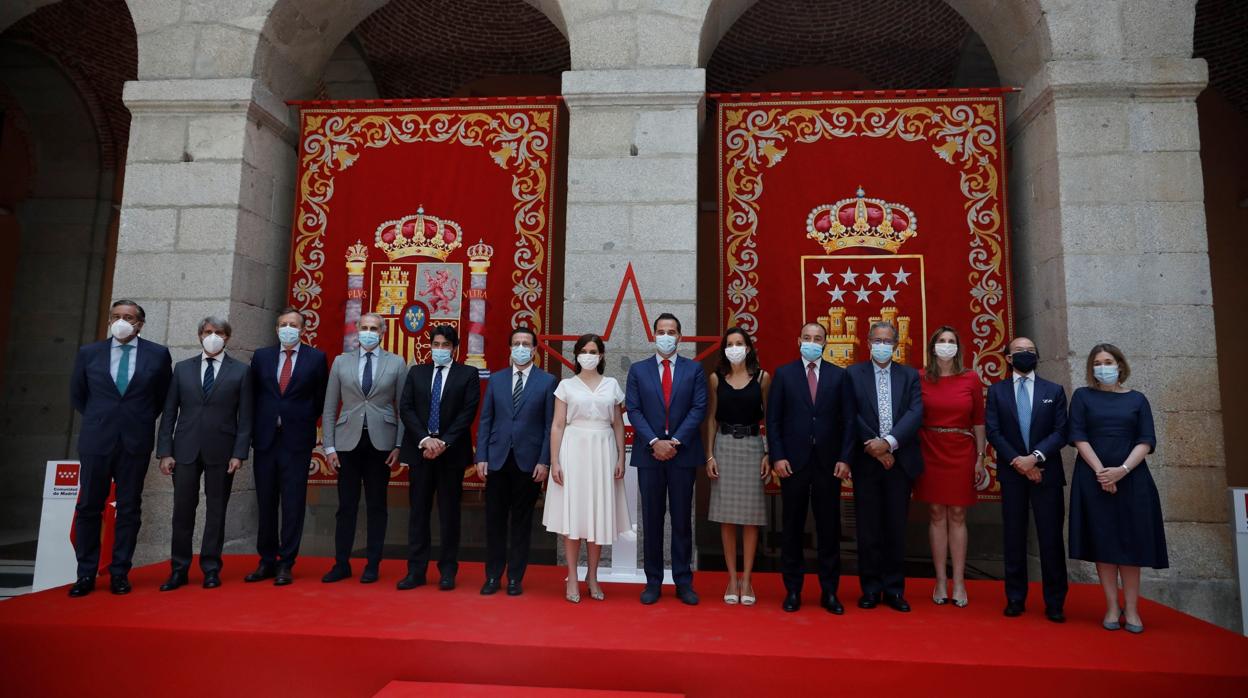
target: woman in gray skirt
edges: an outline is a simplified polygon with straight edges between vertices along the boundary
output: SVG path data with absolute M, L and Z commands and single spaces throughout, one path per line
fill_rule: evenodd
M 721 536 L 729 580 L 723 599 L 728 604 L 753 605 L 756 600 L 750 579 L 761 525 L 765 522 L 764 483 L 770 475 L 770 466 L 760 429 L 765 413 L 765 401 L 770 385 L 770 375 L 761 370 L 751 338 L 740 328 L 734 327 L 727 330 L 722 341 L 718 366 L 709 377 L 709 399 L 706 431 L 707 473 L 712 482 L 708 519 L 721 524 Z M 738 580 L 736 554 L 738 525 L 743 529 L 743 547 L 742 574 Z

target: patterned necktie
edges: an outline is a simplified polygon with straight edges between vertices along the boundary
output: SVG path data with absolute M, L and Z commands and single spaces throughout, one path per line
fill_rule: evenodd
M 882 371 L 877 369 L 877 405 L 879 413 L 880 438 L 890 435 L 893 424 L 890 377 L 887 369 Z
M 365 362 L 361 384 L 362 391 L 367 396 L 371 391 L 373 385 L 372 352 L 366 352 L 365 357 Z
M 807 379 L 812 405 L 813 405 L 816 399 L 818 380 L 813 363 L 807 365 Z
M 214 358 L 210 357 L 206 359 L 207 365 L 203 376 L 202 385 L 203 394 L 206 397 L 209 393 L 215 381 L 214 370 Z
M 438 365 L 435 369 L 435 374 L 432 386 L 428 428 L 429 434 L 434 435 L 440 434 L 440 409 L 441 395 L 443 383 L 442 373 L 443 367 Z
M 518 409 L 524 387 L 524 374 L 521 372 L 516 372 L 516 379 L 512 394 L 513 408 L 513 413 L 515 413 Z
M 294 349 L 285 349 L 286 359 L 283 364 L 279 379 L 279 392 L 284 394 L 290 382 L 293 369 L 293 361 Z
M 1021 377 L 1017 383 L 1016 400 L 1020 429 L 1024 445 L 1026 449 L 1030 450 L 1030 430 L 1032 411 L 1032 402 L 1028 385 L 1029 378 Z
M 129 366 L 130 362 L 129 355 L 133 347 L 127 344 L 119 346 L 122 353 L 120 359 L 115 383 L 119 393 L 124 395 L 128 386 L 129 380 Z
M 665 433 L 670 434 L 670 409 L 673 377 L 672 376 L 671 361 L 668 359 L 662 359 L 662 386 L 665 410 Z

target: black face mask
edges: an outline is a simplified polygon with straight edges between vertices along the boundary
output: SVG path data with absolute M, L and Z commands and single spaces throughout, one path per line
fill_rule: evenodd
M 1036 353 L 1028 351 L 1019 351 L 1011 354 L 1011 363 L 1015 370 L 1025 374 L 1034 371 L 1038 362 L 1038 358 Z

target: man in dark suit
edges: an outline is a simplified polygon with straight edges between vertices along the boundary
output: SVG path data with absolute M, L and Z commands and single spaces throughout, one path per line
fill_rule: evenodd
M 696 605 L 699 599 L 692 586 L 692 502 L 697 468 L 703 467 L 706 459 L 700 429 L 706 413 L 707 399 L 706 378 L 701 364 L 677 355 L 677 347 L 681 334 L 681 322 L 673 315 L 664 312 L 654 321 L 656 356 L 630 365 L 626 387 L 626 408 L 635 436 L 630 465 L 637 467 L 644 539 L 644 567 L 647 581 L 640 598 L 643 604 L 653 604 L 660 598 L 664 567 L 663 545 L 665 513 L 670 509 L 672 571 L 678 598 L 685 604 Z
M 409 368 L 400 403 L 400 413 L 405 429 L 400 461 L 409 465 L 409 495 L 410 505 L 408 574 L 397 583 L 398 590 L 408 590 L 425 584 L 431 545 L 430 520 L 435 493 L 438 501 L 441 549 L 438 564 L 440 575 L 439 590 L 454 590 L 460 534 L 460 511 L 464 470 L 473 464 L 471 429 L 480 399 L 480 380 L 477 369 L 452 361 L 459 344 L 458 334 L 452 326 L 440 325 L 430 330 L 432 363 L 415 365 Z
M 1004 548 L 1006 605 L 1004 615 L 1015 618 L 1023 613 L 1028 589 L 1027 559 L 1028 506 L 1034 515 L 1038 539 L 1046 618 L 1053 622 L 1064 623 L 1064 602 L 1068 588 L 1063 529 L 1065 515 L 1063 492 L 1065 481 L 1061 450 L 1066 441 L 1067 406 L 1064 388 L 1035 375 L 1037 354 L 1034 342 L 1026 337 L 1017 337 L 1008 345 L 1007 359 L 1012 368 L 1010 379 L 998 382 L 989 389 L 985 414 L 987 437 L 996 452 L 998 477 L 1001 487 Z
M 827 330 L 816 322 L 802 326 L 799 338 L 800 359 L 778 367 L 772 382 L 767 404 L 767 435 L 773 468 L 781 480 L 783 512 L 782 569 L 786 593 L 782 606 L 786 612 L 795 612 L 800 608 L 804 573 L 804 533 L 808 507 L 813 506 L 818 547 L 818 571 L 821 590 L 821 606 L 835 615 L 844 614 L 843 606 L 837 597 L 840 573 L 840 500 L 842 480 L 849 477 L 854 439 L 854 402 L 845 370 L 823 359 Z
M 171 374 L 171 358 L 166 347 L 139 337 L 146 316 L 142 307 L 130 300 L 116 300 L 110 308 L 110 339 L 85 345 L 78 350 L 70 385 L 71 404 L 82 417 L 78 446 L 80 462 L 80 491 L 74 524 L 74 543 L 78 563 L 77 580 L 68 592 L 71 597 L 83 597 L 94 589 L 100 557 L 102 515 L 112 483 L 116 482 L 116 518 L 115 537 L 109 569 L 111 592 L 124 595 L 132 589 L 128 577 L 141 520 L 142 491 L 154 442 L 155 422 L 162 409 Z
M 522 582 L 530 550 L 530 532 L 534 507 L 547 474 L 550 460 L 550 435 L 554 412 L 554 395 L 557 379 L 532 363 L 537 336 L 530 328 L 518 327 L 509 335 L 511 370 L 495 372 L 488 381 L 483 401 L 478 432 L 476 459 L 477 473 L 485 482 L 487 544 L 486 549 L 486 579 L 480 594 L 489 595 L 498 592 L 504 568 L 508 575 L 507 594 L 513 596 L 522 594 Z
M 159 590 L 172 591 L 186 584 L 192 556 L 192 544 L 201 480 L 206 498 L 205 521 L 200 558 L 204 589 L 219 588 L 227 508 L 234 474 L 249 454 L 252 434 L 252 383 L 247 365 L 227 355 L 224 350 L 233 330 L 227 321 L 209 315 L 199 323 L 198 334 L 203 350 L 201 354 L 179 362 L 175 367 L 162 414 L 157 449 L 161 473 L 173 476 L 174 484 L 171 549 L 171 575 Z
M 299 310 L 288 306 L 278 313 L 276 330 L 280 344 L 258 349 L 253 355 L 251 365 L 252 389 L 254 401 L 254 472 L 259 516 L 256 546 L 261 560 L 256 570 L 244 578 L 249 583 L 272 578 L 277 586 L 293 583 L 292 569 L 298 555 L 304 522 L 309 469 L 317 438 L 317 420 L 322 411 L 328 378 L 327 356 L 316 348 L 301 342 L 305 319 Z
M 875 608 L 881 600 L 896 611 L 909 612 L 910 607 L 904 596 L 904 545 L 908 506 L 913 482 L 924 469 L 917 432 L 923 422 L 920 378 L 916 369 L 892 362 L 898 339 L 897 329 L 887 322 L 876 322 L 870 328 L 868 337 L 871 359 L 848 368 L 855 399 L 856 438 L 851 470 L 856 511 L 860 584 L 863 592 L 858 604 L 861 609 Z

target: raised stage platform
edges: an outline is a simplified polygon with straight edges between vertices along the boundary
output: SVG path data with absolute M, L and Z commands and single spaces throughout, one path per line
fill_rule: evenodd
M 570 604 L 563 599 L 563 568 L 530 567 L 523 597 L 480 597 L 481 565 L 462 564 L 456 591 L 441 592 L 433 585 L 402 593 L 393 589 L 405 563 L 386 561 L 379 584 L 361 586 L 355 578 L 331 586 L 319 582 L 330 560 L 301 559 L 292 587 L 242 583 L 256 559 L 227 556 L 221 589 L 203 590 L 196 572 L 189 586 L 168 594 L 156 590 L 169 571 L 165 563 L 134 570 L 132 595 L 115 598 L 103 587 L 85 599 L 69 599 L 62 588 L 0 602 L 0 694 L 7 696 L 262 695 L 303 696 L 534 695 L 533 688 L 650 692 L 693 696 L 874 694 L 927 696 L 1003 692 L 1012 695 L 1248 695 L 1248 639 L 1151 602 L 1141 610 L 1148 630 L 1140 636 L 1102 630 L 1100 587 L 1075 585 L 1066 609 L 1068 623 L 1059 626 L 1044 620 L 1038 590 L 1026 616 L 1004 619 L 1000 583 L 971 582 L 969 608 L 939 607 L 929 602 L 930 580 L 913 580 L 909 594 L 913 613 L 856 609 L 857 580 L 843 579 L 841 594 L 847 614 L 837 618 L 817 607 L 817 580 L 809 577 L 800 613 L 782 612 L 779 575 L 759 575 L 754 583 L 760 603 L 752 608 L 722 604 L 723 573 L 698 573 L 699 607 L 682 606 L 667 587 L 661 602 L 649 608 L 637 603 L 638 586 L 604 584 L 607 601 Z

